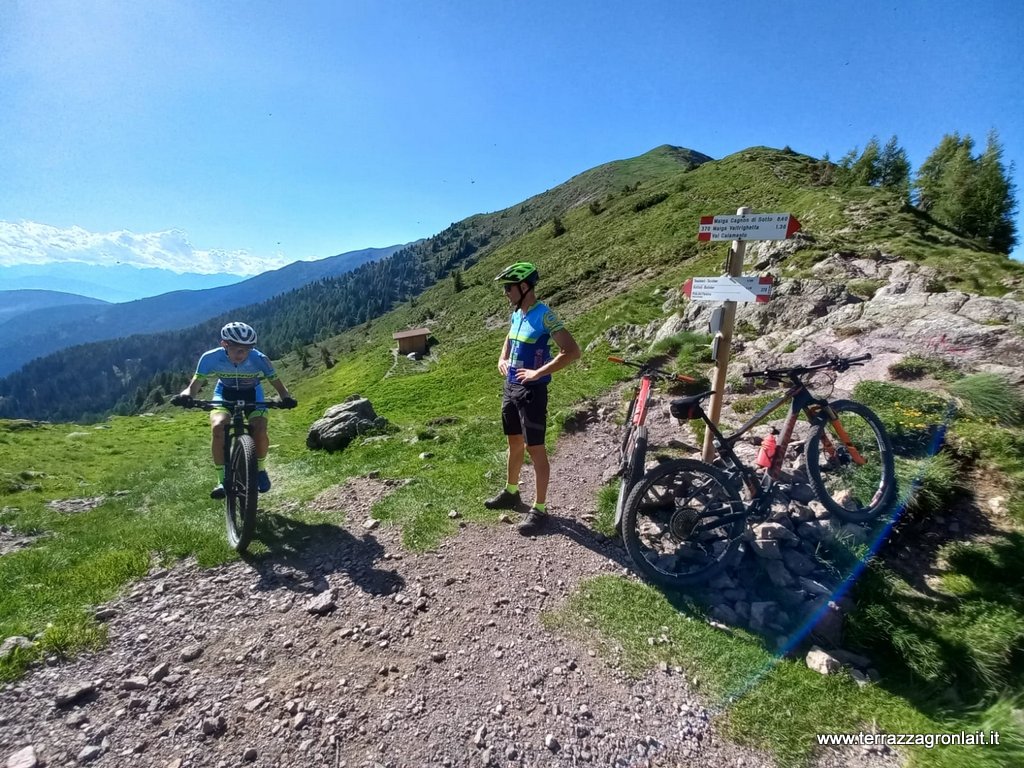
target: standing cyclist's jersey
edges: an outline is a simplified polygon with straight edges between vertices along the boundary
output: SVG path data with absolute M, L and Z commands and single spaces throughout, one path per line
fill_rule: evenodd
M 268 358 L 258 350 L 253 349 L 242 363 L 236 365 L 232 363 L 223 347 L 218 347 L 203 354 L 198 363 L 195 375 L 198 380 L 217 379 L 214 395 L 214 400 L 221 399 L 224 387 L 245 391 L 256 390 L 255 402 L 263 401 L 260 379 L 265 378 L 269 383 L 277 379 L 276 373 Z
M 516 310 L 512 315 L 509 335 L 509 367 L 507 379 L 510 383 L 516 383 L 515 372 L 518 368 L 533 370 L 541 367 L 551 359 L 549 344 L 551 333 L 563 330 L 564 326 L 551 309 L 538 301 L 525 314 L 520 310 Z M 551 376 L 547 375 L 530 384 L 546 384 L 551 380 Z

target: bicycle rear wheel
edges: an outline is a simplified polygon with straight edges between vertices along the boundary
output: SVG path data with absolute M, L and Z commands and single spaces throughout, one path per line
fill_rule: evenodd
M 628 497 L 633 487 L 639 482 L 643 475 L 646 458 L 647 444 L 647 428 L 643 426 L 630 428 L 623 451 L 625 458 L 621 473 L 618 495 L 615 512 L 615 530 L 621 534 L 624 511 Z
M 888 510 L 896 496 L 897 487 L 892 446 L 882 423 L 870 409 L 855 401 L 842 400 L 831 403 L 837 420 L 815 424 L 811 429 L 805 451 L 809 481 L 821 503 L 836 516 L 851 522 L 866 522 L 877 517 Z
M 230 456 L 231 468 L 230 482 L 226 484 L 226 497 L 225 501 L 227 534 L 229 545 L 238 552 L 244 552 L 254 535 L 258 501 L 257 462 L 255 443 L 250 435 L 241 435 L 233 443 Z
M 636 567 L 646 579 L 663 586 L 677 589 L 711 579 L 732 562 L 739 551 L 746 520 L 746 510 L 734 485 L 719 468 L 691 459 L 679 459 L 657 467 L 646 473 L 632 491 L 627 502 L 623 523 L 623 537 L 627 552 Z

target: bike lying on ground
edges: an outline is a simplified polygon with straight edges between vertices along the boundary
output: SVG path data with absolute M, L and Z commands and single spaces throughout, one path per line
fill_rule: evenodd
M 245 551 L 254 536 L 258 501 L 258 469 L 255 443 L 251 435 L 251 429 L 245 419 L 246 414 L 258 408 L 294 408 L 294 400 L 286 404 L 275 401 L 253 403 L 242 400 L 201 400 L 189 398 L 179 402 L 176 397 L 172 403 L 185 408 L 194 408 L 210 411 L 217 407 L 231 410 L 231 420 L 224 430 L 225 473 L 223 483 L 225 494 L 225 511 L 228 542 L 232 548 L 241 553 Z
M 690 377 L 661 369 L 650 364 L 627 360 L 612 356 L 607 359 L 615 363 L 637 368 L 637 383 L 627 409 L 625 429 L 619 452 L 619 467 L 620 483 L 614 518 L 615 530 L 620 533 L 623 513 L 629 493 L 644 474 L 647 447 L 648 443 L 646 421 L 654 380 L 673 382 L 693 383 L 697 380 Z
M 702 582 L 718 574 L 739 552 L 748 520 L 766 520 L 771 512 L 774 485 L 782 473 L 782 464 L 801 413 L 810 425 L 803 449 L 808 482 L 818 500 L 830 513 L 850 522 L 868 522 L 890 509 L 897 492 L 893 451 L 883 423 L 865 405 L 849 400 L 830 401 L 813 396 L 803 378 L 823 370 L 842 372 L 871 358 L 867 355 L 854 358 L 835 358 L 819 365 L 745 373 L 744 377 L 764 379 L 789 385 L 784 394 L 764 407 L 733 434 L 725 436 L 710 420 L 700 403 L 712 392 L 674 400 L 670 406 L 673 416 L 682 420 L 701 419 L 710 430 L 719 457 L 713 465 L 691 459 L 678 459 L 650 470 L 635 486 L 626 502 L 622 533 L 628 554 L 640 572 L 655 583 L 675 588 Z M 787 402 L 791 406 L 779 442 L 772 437 L 763 440 L 757 464 L 764 472 L 742 463 L 733 447 L 742 436 Z

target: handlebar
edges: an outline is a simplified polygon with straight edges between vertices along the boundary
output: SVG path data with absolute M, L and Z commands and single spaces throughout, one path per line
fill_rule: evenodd
M 779 369 L 768 369 L 763 371 L 743 372 L 742 376 L 746 378 L 763 378 L 773 380 L 794 379 L 806 374 L 825 369 L 831 369 L 841 373 L 851 367 L 864 364 L 864 362 L 873 358 L 869 352 L 858 357 L 844 358 L 833 358 L 826 362 L 819 365 Z
M 225 408 L 230 410 L 239 404 L 257 409 L 270 408 L 289 409 L 297 407 L 297 402 L 293 399 L 289 402 L 275 400 L 258 402 L 250 402 L 243 400 L 206 400 L 192 399 L 182 402 L 175 402 L 178 396 L 171 399 L 171 404 L 186 408 L 194 408 L 209 411 L 215 408 Z
M 636 368 L 640 371 L 640 375 L 649 375 L 668 380 L 686 383 L 693 383 L 697 380 L 685 375 L 663 370 L 645 363 L 636 362 L 613 356 L 606 358 L 611 362 Z

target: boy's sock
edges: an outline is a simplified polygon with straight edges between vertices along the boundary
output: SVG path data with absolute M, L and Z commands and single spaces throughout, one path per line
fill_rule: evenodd
M 546 503 L 536 502 L 532 505 L 532 508 L 537 510 L 543 513 L 546 513 Z
M 266 461 L 266 457 L 261 457 L 263 458 L 258 458 L 257 462 L 258 470 L 261 471 L 265 470 Z
M 215 470 L 217 471 L 219 482 L 222 483 L 224 482 L 225 473 L 225 469 L 224 465 L 215 465 Z
M 518 484 L 514 484 L 508 483 L 506 486 L 506 490 L 510 493 L 518 493 Z

